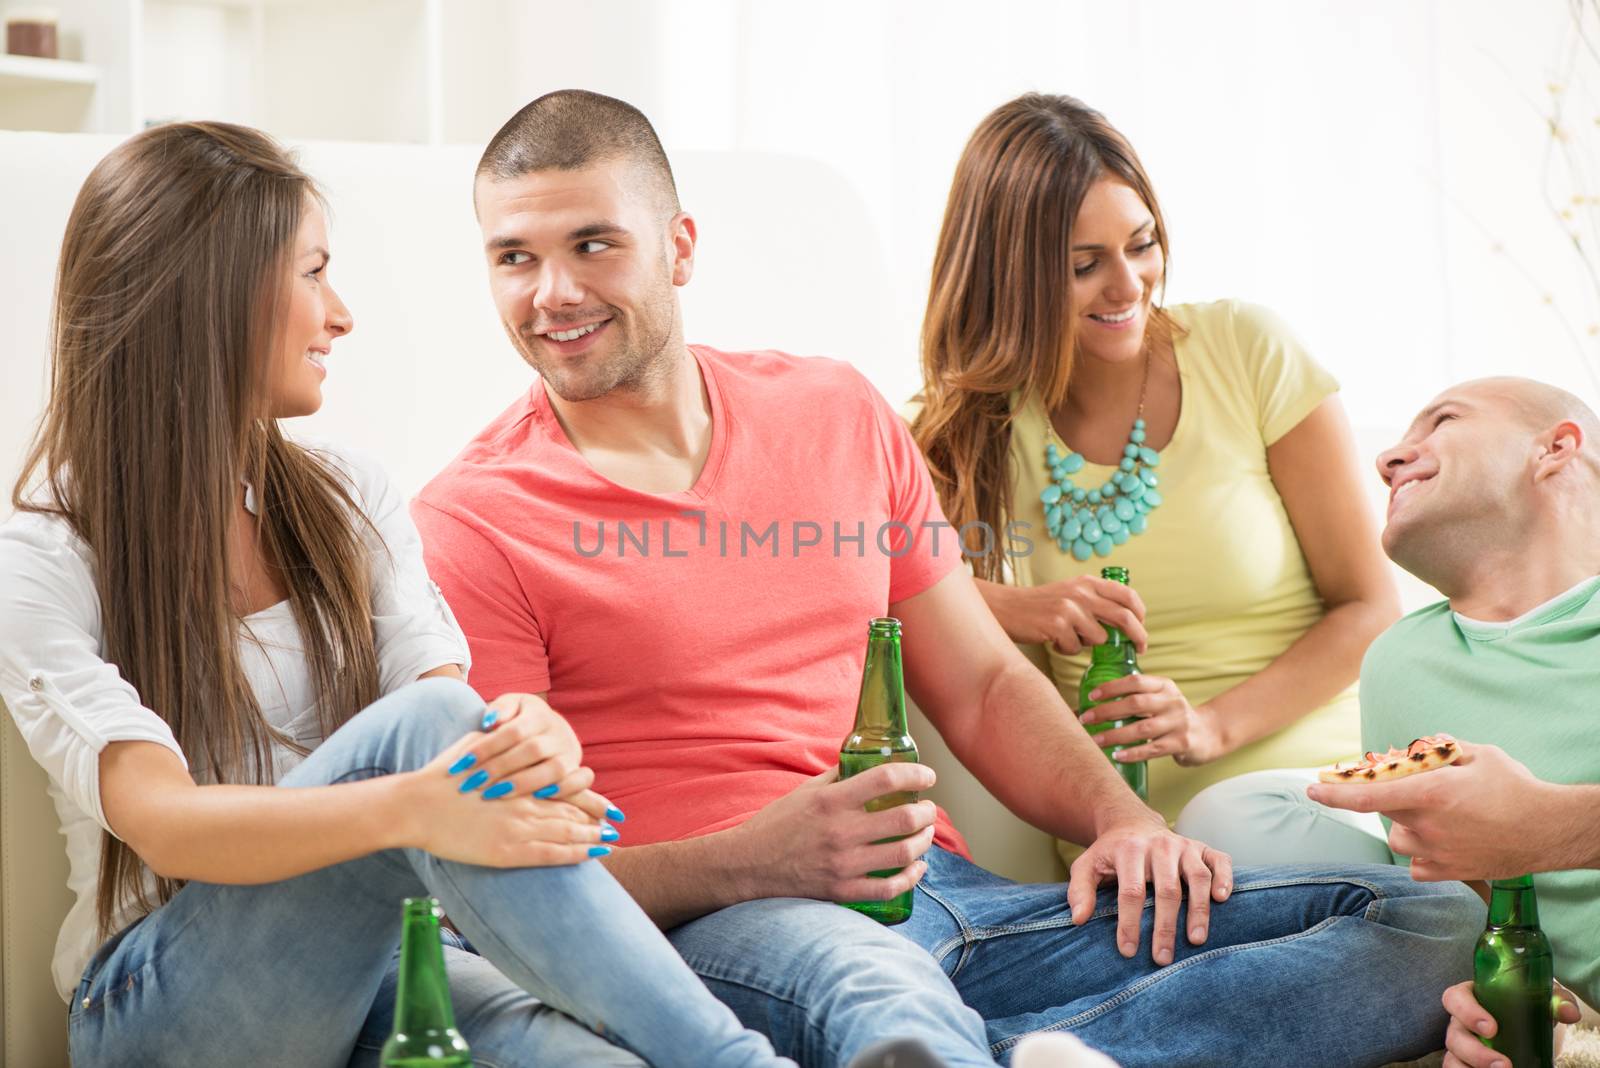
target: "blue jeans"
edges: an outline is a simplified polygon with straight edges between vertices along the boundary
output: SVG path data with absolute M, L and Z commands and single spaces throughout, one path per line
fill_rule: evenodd
M 1149 954 L 1154 902 L 1145 901 L 1140 955 L 1125 960 L 1115 948 L 1116 888 L 1102 888 L 1092 920 L 1073 927 L 1063 884 L 1017 885 L 935 846 L 909 922 L 891 929 L 830 903 L 792 899 L 752 900 L 670 931 L 672 942 L 721 1000 L 805 1066 L 836 1066 L 885 1034 L 917 1035 L 953 1067 L 1007 1063 L 1017 1042 L 1030 1033 L 1065 1029 L 1131 1068 L 1141 1066 L 1348 1065 L 1366 1068 L 1440 1049 L 1447 1021 L 1438 998 L 1445 987 L 1470 976 L 1472 947 L 1484 921 L 1484 905 L 1462 884 L 1418 884 L 1397 867 L 1277 867 L 1238 870 L 1231 899 L 1214 907 L 1207 943 L 1191 947 L 1182 917 L 1172 965 L 1157 967 Z
M 597 863 L 548 868 L 494 869 L 445 861 L 414 849 L 380 852 L 280 882 L 250 887 L 189 883 L 171 901 L 101 945 L 79 985 L 68 1019 L 75 1068 L 117 1065 L 372 1065 L 390 1024 L 402 897 L 433 894 L 483 957 L 452 938 L 446 954 L 458 1024 L 480 1065 L 513 1066 L 585 1064 L 763 1066 L 779 1064 L 766 1038 L 742 1028 L 729 1009 L 714 999 L 617 882 Z M 478 723 L 485 705 L 469 687 L 435 678 L 409 686 L 361 711 L 282 780 L 282 788 L 340 783 L 418 768 Z

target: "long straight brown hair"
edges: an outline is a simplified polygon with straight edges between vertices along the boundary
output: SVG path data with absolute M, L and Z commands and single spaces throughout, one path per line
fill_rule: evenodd
M 1109 177 L 1128 183 L 1149 208 L 1164 261 L 1168 253 L 1167 232 L 1152 186 L 1130 143 L 1099 114 L 1072 97 L 1029 93 L 998 107 L 978 125 L 958 163 L 934 257 L 929 299 L 921 339 L 924 386 L 912 431 L 929 465 L 948 519 L 959 528 L 982 522 L 999 538 L 1011 520 L 1014 474 L 1009 465 L 1013 393 L 1037 396 L 1051 412 L 1067 397 L 1078 342 L 1070 296 L 1072 226 L 1086 193 L 1098 180 Z M 1158 344 L 1179 332 L 1171 316 L 1156 306 L 1146 333 L 1145 345 Z M 1006 577 L 999 554 L 987 553 L 972 558 L 977 577 L 997 581 Z
M 66 228 L 56 281 L 48 406 L 12 495 L 16 509 L 61 516 L 92 551 L 107 659 L 168 724 L 201 781 L 268 782 L 274 741 L 305 751 L 267 724 L 243 673 L 239 652 L 241 620 L 231 594 L 240 577 L 228 546 L 244 480 L 257 490 L 260 552 L 283 577 L 304 642 L 325 736 L 377 695 L 377 671 L 370 605 L 369 559 L 352 490 L 334 468 L 284 438 L 269 413 L 267 387 L 287 302 L 293 243 L 315 185 L 283 150 L 258 130 L 222 123 L 179 123 L 152 128 L 119 145 L 94 168 L 78 195 Z M 152 909 L 139 856 L 109 832 L 104 839 L 96 908 L 103 937 L 122 906 Z M 156 897 L 165 903 L 181 884 L 160 877 Z

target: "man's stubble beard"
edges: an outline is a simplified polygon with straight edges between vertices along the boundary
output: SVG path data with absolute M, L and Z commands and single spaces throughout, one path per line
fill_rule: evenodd
M 617 331 L 619 347 L 610 357 L 594 354 L 577 363 L 577 374 L 565 373 L 559 359 L 544 360 L 537 352 L 537 340 L 512 331 L 512 340 L 524 359 L 561 400 L 571 403 L 592 400 L 619 392 L 639 392 L 668 373 L 672 362 L 671 343 L 677 332 L 677 312 L 669 282 L 646 306 L 651 313 L 641 324 L 644 334 L 635 341 L 624 334 L 624 316 L 614 308 L 606 308 L 611 317 L 607 330 Z M 606 360 L 603 365 L 592 363 L 593 358 Z

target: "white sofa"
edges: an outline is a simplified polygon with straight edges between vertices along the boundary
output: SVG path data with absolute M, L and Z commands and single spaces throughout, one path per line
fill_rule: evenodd
M 355 315 L 356 329 L 332 354 L 325 412 L 306 422 L 306 430 L 380 455 L 401 486 L 413 492 L 478 428 L 526 386 L 530 373 L 507 345 L 489 301 L 469 195 L 476 149 L 315 144 L 302 151 L 306 168 L 325 184 L 332 206 L 333 280 Z M 881 240 L 860 198 L 844 177 L 811 161 L 774 156 L 679 153 L 674 158 L 685 203 L 697 216 L 702 237 L 696 278 L 683 293 L 688 338 L 728 347 L 761 346 L 849 358 L 896 402 L 909 394 L 917 378 L 913 338 L 891 338 L 886 310 L 891 304 Z M 5 501 L 43 397 L 49 301 L 56 255 L 70 206 L 83 179 L 116 138 L 0 132 L 0 205 L 7 236 L 0 246 L 0 288 L 9 303 L 0 325 L 0 490 Z M 68 906 L 64 856 L 43 777 L 8 715 L 0 715 L 0 1000 L 3 1004 L 0 1068 L 55 1068 L 65 1064 L 65 1008 L 49 981 L 49 964 L 57 928 Z M 931 728 L 918 721 L 913 730 L 942 779 L 933 796 L 950 808 L 981 862 L 1015 879 L 1053 878 L 1059 869 L 1047 837 L 1013 818 L 951 760 Z

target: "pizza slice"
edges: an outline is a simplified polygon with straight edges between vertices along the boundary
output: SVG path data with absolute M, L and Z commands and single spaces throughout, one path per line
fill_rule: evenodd
M 1319 781 L 1326 783 L 1361 783 L 1389 781 L 1452 764 L 1461 756 L 1460 743 L 1447 734 L 1436 734 L 1416 739 L 1405 749 L 1392 748 L 1385 754 L 1367 752 L 1361 761 L 1337 765 L 1319 772 Z

